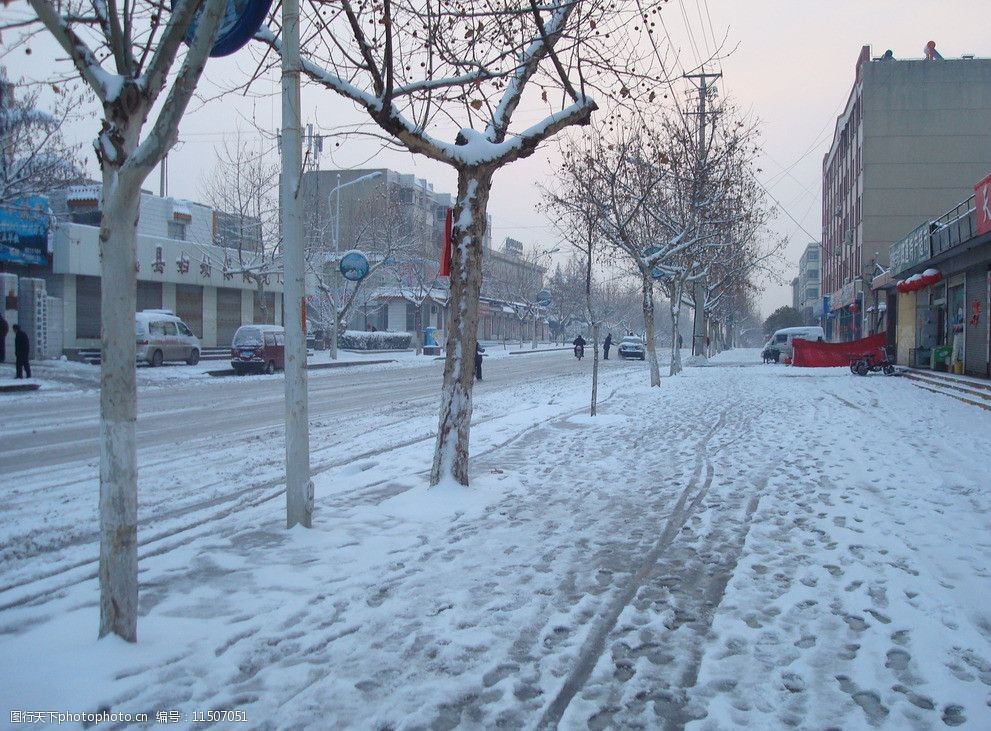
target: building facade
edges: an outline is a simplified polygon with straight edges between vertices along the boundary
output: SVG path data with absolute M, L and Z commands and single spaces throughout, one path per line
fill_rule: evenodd
M 210 207 L 188 201 L 142 192 L 137 241 L 137 309 L 166 309 L 174 311 L 200 339 L 203 347 L 229 347 L 235 330 L 243 324 L 282 322 L 282 274 L 246 273 L 234 250 L 238 245 L 229 234 L 224 237 L 230 249 L 216 245 L 218 215 Z M 86 184 L 52 192 L 48 197 L 50 209 L 47 253 L 32 264 L 2 263 L 6 292 L 25 291 L 35 300 L 48 297 L 45 313 L 33 306 L 27 309 L 30 318 L 47 321 L 49 332 L 44 336 L 50 343 L 45 356 L 100 349 L 101 313 L 101 280 L 99 238 L 100 184 Z M 245 251 L 257 251 L 259 244 L 252 236 L 243 247 Z M 47 308 L 58 315 L 48 317 Z
M 822 313 L 821 286 L 821 247 L 818 241 L 807 245 L 800 258 L 799 263 L 798 290 L 797 288 L 798 302 L 797 308 L 802 317 L 803 325 L 821 325 Z
M 933 221 L 925 220 L 889 247 L 890 270 L 874 282 L 878 302 L 887 302 L 889 339 L 895 341 L 898 363 L 912 367 L 951 371 L 984 378 L 991 376 L 991 236 L 991 178 L 990 174 L 974 186 L 975 193 Z
M 452 195 L 436 191 L 430 181 L 384 168 L 348 170 L 312 170 L 304 173 L 302 187 L 305 215 L 304 224 L 308 253 L 323 251 L 322 265 L 324 282 L 340 282 L 336 269 L 340 253 L 358 248 L 373 258 L 388 250 L 391 262 L 377 270 L 365 284 L 344 325 L 351 329 L 390 331 L 413 331 L 417 325 L 436 328 L 442 338 L 446 322 L 447 280 L 438 276 L 446 213 L 453 207 Z M 480 339 L 517 339 L 532 326 L 529 319 L 517 316 L 524 303 L 506 293 L 505 281 L 538 281 L 532 296 L 542 287 L 543 269 L 526 259 L 523 242 L 508 238 L 499 250 L 492 245 L 490 216 L 484 242 L 482 293 L 479 320 Z M 546 333 L 546 321 L 538 317 L 538 338 Z M 311 301 L 311 313 L 329 309 Z
M 852 340 L 868 333 L 870 326 L 865 306 L 876 267 L 887 269 L 890 243 L 898 240 L 921 219 L 937 217 L 966 195 L 973 184 L 991 165 L 991 60 L 973 58 L 925 60 L 897 60 L 889 54 L 872 59 L 870 46 L 863 47 L 856 63 L 854 84 L 843 113 L 837 120 L 830 149 L 823 159 L 822 236 L 822 291 L 828 299 L 826 329 L 831 340 Z

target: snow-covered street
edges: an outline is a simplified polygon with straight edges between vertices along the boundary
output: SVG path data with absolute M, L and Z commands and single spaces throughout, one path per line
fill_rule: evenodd
M 562 353 L 525 357 L 530 372 L 491 378 L 478 387 L 472 440 L 472 488 L 425 488 L 437 411 L 422 398 L 338 414 L 313 409 L 316 498 L 315 529 L 286 531 L 278 474 L 281 444 L 269 430 L 238 437 L 230 448 L 244 463 L 239 472 L 229 458 L 211 466 L 200 449 L 143 459 L 140 486 L 141 600 L 138 644 L 97 639 L 95 476 L 84 462 L 20 473 L 3 494 L 4 528 L 0 598 L 2 705 L 12 709 L 183 713 L 181 727 L 198 727 L 193 711 L 243 710 L 248 723 L 217 723 L 217 728 L 467 728 L 914 729 L 991 727 L 991 629 L 987 477 L 991 413 L 919 389 L 903 378 L 856 378 L 847 370 L 759 366 L 756 352 L 737 350 L 649 390 L 641 363 L 605 362 L 599 417 L 586 416 L 590 365 Z

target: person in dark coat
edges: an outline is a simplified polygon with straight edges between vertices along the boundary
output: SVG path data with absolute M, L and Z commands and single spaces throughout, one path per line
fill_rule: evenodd
M 0 363 L 5 362 L 6 354 L 6 340 L 9 330 L 8 324 L 2 313 L 0 313 Z
M 476 349 L 474 362 L 475 368 L 475 379 L 480 381 L 483 380 L 482 375 L 482 355 L 485 351 L 477 341 L 476 344 Z
M 19 379 L 25 377 L 31 379 L 31 371 L 29 361 L 29 339 L 26 333 L 16 323 L 13 327 L 15 334 L 15 349 L 16 371 L 15 378 Z
M 612 343 L 612 336 L 610 331 L 606 337 L 603 344 L 604 352 L 604 359 L 607 360 L 609 359 L 609 351 L 611 347 Z

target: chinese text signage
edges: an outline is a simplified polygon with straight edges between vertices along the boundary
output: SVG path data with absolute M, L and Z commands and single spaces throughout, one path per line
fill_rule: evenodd
M 890 260 L 890 271 L 893 277 L 897 277 L 901 273 L 931 258 L 930 222 L 926 222 L 914 230 L 903 239 L 891 245 L 889 252 Z

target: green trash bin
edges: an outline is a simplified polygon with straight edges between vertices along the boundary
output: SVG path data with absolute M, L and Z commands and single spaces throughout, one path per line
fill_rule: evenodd
M 932 353 L 932 358 L 931 367 L 935 370 L 949 370 L 949 362 L 952 355 L 952 346 L 945 345 L 933 348 Z

